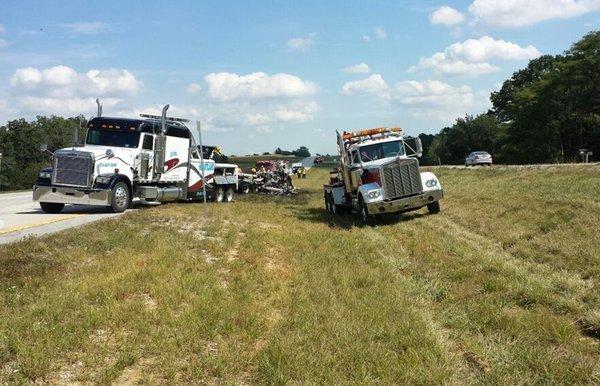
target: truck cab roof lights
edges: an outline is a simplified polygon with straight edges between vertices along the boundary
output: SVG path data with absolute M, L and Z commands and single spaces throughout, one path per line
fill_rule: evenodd
M 402 132 L 402 128 L 396 127 L 392 128 L 380 127 L 381 128 L 367 129 L 356 132 L 348 132 L 344 131 L 342 135 L 343 140 L 348 140 L 356 138 L 371 136 L 379 134 L 387 134 L 389 135 L 393 133 L 398 133 Z

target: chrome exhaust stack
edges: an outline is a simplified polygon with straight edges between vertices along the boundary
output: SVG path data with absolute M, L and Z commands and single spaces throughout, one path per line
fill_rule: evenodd
M 101 117 L 102 115 L 102 104 L 100 99 L 96 99 L 97 109 L 97 117 Z

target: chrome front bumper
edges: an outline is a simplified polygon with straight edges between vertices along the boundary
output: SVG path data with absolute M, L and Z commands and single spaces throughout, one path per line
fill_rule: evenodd
M 33 201 L 53 203 L 74 204 L 87 205 L 106 206 L 110 206 L 110 190 L 104 190 L 94 189 L 92 190 L 68 187 L 56 186 L 33 186 Z
M 439 189 L 438 190 L 426 191 L 421 194 L 405 198 L 403 198 L 387 201 L 383 200 L 378 202 L 368 203 L 367 206 L 369 214 L 376 215 L 376 214 L 391 213 L 404 212 L 418 209 L 428 204 L 439 200 L 443 198 L 443 190 Z

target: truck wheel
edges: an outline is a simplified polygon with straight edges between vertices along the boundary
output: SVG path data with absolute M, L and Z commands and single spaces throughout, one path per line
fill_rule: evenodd
M 233 201 L 234 193 L 234 187 L 229 187 L 225 190 L 224 195 L 224 197 L 223 201 L 228 203 Z
M 115 213 L 120 213 L 125 211 L 129 207 L 130 199 L 130 195 L 128 187 L 126 183 L 122 181 L 115 184 L 111 191 L 111 211 Z
M 372 224 L 374 219 L 373 215 L 372 215 L 368 213 L 368 209 L 361 196 L 360 195 L 359 200 L 359 217 L 360 221 L 364 224 Z
M 337 215 L 338 213 L 338 205 L 335 204 L 335 202 L 334 198 L 333 193 L 330 193 L 330 208 L 331 212 L 333 215 Z
M 64 204 L 60 203 L 54 203 L 40 202 L 40 206 L 43 211 L 50 214 L 60 213 L 64 207 Z
M 220 186 L 216 188 L 214 192 L 213 199 L 214 202 L 223 202 L 224 198 L 224 189 Z
M 243 184 L 241 188 L 241 193 L 244 194 L 248 194 L 250 191 L 250 186 L 247 184 Z
M 440 206 L 439 201 L 436 201 L 429 204 L 427 204 L 427 208 L 430 214 L 435 214 L 440 212 Z

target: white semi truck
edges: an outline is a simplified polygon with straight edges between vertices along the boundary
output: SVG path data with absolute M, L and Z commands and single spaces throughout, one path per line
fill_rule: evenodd
M 59 213 L 66 204 L 74 204 L 104 206 L 115 212 L 125 211 L 131 205 L 133 198 L 138 198 L 142 204 L 155 205 L 170 201 L 185 201 L 203 199 L 204 193 L 215 202 L 231 202 L 238 183 L 237 165 L 216 163 L 211 159 L 204 159 L 185 120 L 166 116 L 169 105 L 163 107 L 162 116 L 141 115 L 141 119 L 133 119 L 102 117 L 102 106 L 98 101 L 98 115 L 89 121 L 84 146 L 67 148 L 54 151 L 52 166 L 41 171 L 33 188 L 33 200 L 39 202 L 43 211 L 49 213 Z
M 399 213 L 415 210 L 427 206 L 430 213 L 437 213 L 440 209 L 439 201 L 443 196 L 443 190 L 437 177 L 432 172 L 421 172 L 417 158 L 421 156 L 422 150 L 420 138 L 403 137 L 401 128 L 378 128 L 352 132 L 337 132 L 338 148 L 340 156 L 340 166 L 332 171 L 329 183 L 324 186 L 324 195 L 325 207 L 328 212 L 334 214 L 347 210 L 357 212 L 364 223 L 372 221 L 375 216 L 387 213 Z

